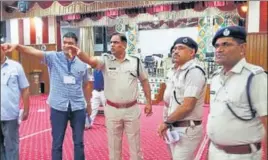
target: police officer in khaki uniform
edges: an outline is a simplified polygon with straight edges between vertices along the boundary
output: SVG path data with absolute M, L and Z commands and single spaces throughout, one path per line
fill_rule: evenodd
M 261 67 L 247 63 L 245 58 L 246 46 L 246 32 L 243 27 L 235 26 L 231 26 L 218 30 L 213 39 L 212 43 L 216 50 L 215 57 L 216 63 L 223 66 L 223 68 L 216 72 L 212 78 L 210 96 L 210 111 L 207 126 L 207 134 L 210 139 L 209 156 L 209 160 L 261 160 L 261 142 L 265 134 L 267 134 L 267 76 Z
M 194 152 L 201 140 L 202 136 L 202 108 L 204 104 L 204 101 L 206 81 L 205 73 L 202 67 L 198 65 L 194 59 L 196 53 L 198 48 L 197 44 L 194 40 L 189 37 L 179 37 L 174 43 L 174 52 L 172 57 L 173 61 L 178 67 L 171 78 L 172 84 L 172 90 L 168 91 L 171 95 L 170 102 L 168 108 L 168 116 L 165 122 L 160 125 L 158 129 L 158 133 L 163 137 L 167 137 L 166 132 L 168 128 L 180 138 L 170 144 L 172 155 L 173 160 L 194 160 Z
M 130 151 L 130 160 L 139 160 L 143 159 L 142 156 L 140 142 L 140 120 L 141 112 L 139 106 L 137 105 L 138 87 L 138 80 L 140 81 L 144 91 L 147 102 L 143 112 L 149 117 L 152 113 L 151 96 L 150 87 L 147 74 L 140 61 L 137 57 L 126 54 L 125 50 L 127 45 L 127 40 L 124 34 L 114 33 L 111 38 L 111 49 L 112 55 L 106 54 L 100 57 L 90 57 L 86 54 L 82 53 L 79 49 L 74 46 L 69 48 L 73 54 L 77 54 L 81 60 L 98 69 L 102 70 L 104 78 L 104 92 L 107 100 L 104 109 L 106 120 L 108 138 L 109 158 L 111 160 L 121 160 L 122 144 L 122 136 L 124 131 L 128 139 Z

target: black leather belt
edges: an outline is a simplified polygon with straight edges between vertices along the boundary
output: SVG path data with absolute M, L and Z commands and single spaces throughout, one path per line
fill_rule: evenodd
M 99 92 L 105 90 L 103 89 L 93 89 Z
M 186 120 L 182 121 L 177 121 L 173 123 L 172 122 L 173 127 L 190 127 L 191 125 L 191 120 Z M 202 121 L 194 121 L 193 119 L 193 123 L 195 124 L 195 126 L 202 124 Z
M 250 145 L 251 144 L 237 145 L 233 146 L 221 145 L 217 144 L 213 142 L 212 142 L 217 148 L 226 152 L 226 153 L 233 154 L 248 154 L 252 153 L 252 151 Z M 254 146 L 255 144 L 256 149 L 259 150 L 261 149 L 261 142 L 256 142 L 258 143 L 253 143 Z

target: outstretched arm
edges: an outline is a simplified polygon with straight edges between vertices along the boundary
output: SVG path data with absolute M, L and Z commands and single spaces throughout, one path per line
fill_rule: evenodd
M 12 44 L 4 43 L 6 44 L 1 44 L 2 51 L 3 50 L 5 53 L 9 53 L 15 50 L 18 50 L 20 53 L 25 54 L 31 55 L 36 57 L 41 60 L 45 59 L 44 58 L 44 54 L 43 51 L 39 50 L 29 46 L 26 46 L 18 44 Z
M 91 56 L 88 54 L 84 52 L 80 51 L 77 52 L 77 57 L 82 61 L 90 65 L 91 67 L 96 68 L 98 64 L 98 61 L 96 57 L 95 56 Z
M 89 64 L 92 68 L 96 68 L 98 66 L 99 62 L 97 58 L 98 57 L 92 56 L 91 56 L 87 53 L 84 52 L 80 50 L 81 49 L 73 45 L 71 45 L 66 48 L 70 51 L 69 52 L 72 56 L 76 56 L 82 61 L 85 63 Z

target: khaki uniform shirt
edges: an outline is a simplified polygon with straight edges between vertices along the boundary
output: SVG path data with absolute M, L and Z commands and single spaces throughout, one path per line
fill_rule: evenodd
M 189 97 L 194 97 L 198 100 L 194 108 L 191 113 L 190 113 L 183 119 L 186 120 L 202 120 L 203 113 L 203 109 L 205 93 L 206 80 L 205 76 L 200 69 L 196 68 L 197 64 L 194 60 L 191 60 L 186 63 L 180 68 L 178 69 L 172 79 L 173 86 L 174 86 L 171 94 L 170 104 L 170 108 L 168 112 L 169 115 L 173 113 L 180 105 L 176 102 L 174 95 L 174 90 L 176 93 L 176 98 L 179 102 L 179 103 L 183 104 L 183 102 L 184 98 Z M 188 70 L 190 71 L 187 74 L 187 75 L 185 79 L 185 75 Z
M 137 99 L 138 95 L 138 78 L 141 82 L 142 81 L 149 78 L 140 60 L 136 57 L 126 54 L 125 58 L 123 62 L 119 62 L 115 57 L 114 55 L 107 54 L 103 54 L 102 56 L 98 58 L 99 62 L 100 62 L 97 68 L 102 70 L 104 78 L 104 92 L 106 99 L 116 103 L 126 103 L 131 102 Z M 140 61 L 139 66 L 139 78 L 137 75 L 137 60 L 139 60 Z
M 261 116 L 267 116 L 267 76 L 261 67 L 255 66 L 247 63 L 245 59 L 242 59 L 228 72 L 224 75 L 222 70 L 213 76 L 211 83 L 210 100 L 210 112 L 208 117 L 207 130 L 208 135 L 211 140 L 215 143 L 223 145 L 231 145 L 248 144 L 258 142 L 260 142 L 263 136 L 264 130 L 263 126 L 259 118 Z M 249 105 L 246 93 L 246 86 L 249 75 L 253 72 L 256 73 L 251 81 L 250 94 L 251 99 L 253 108 L 257 111 L 257 115 L 253 120 L 249 121 L 242 121 L 235 117 L 227 107 L 227 102 L 234 112 L 240 117 L 248 119 L 251 118 L 251 114 Z

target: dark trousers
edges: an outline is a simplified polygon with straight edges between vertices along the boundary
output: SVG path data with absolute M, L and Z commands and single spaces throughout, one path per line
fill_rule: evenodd
M 52 160 L 62 160 L 62 147 L 63 143 L 68 120 L 70 120 L 70 124 L 72 129 L 73 136 L 74 152 L 74 160 L 83 160 L 85 159 L 84 150 L 84 143 L 83 139 L 84 135 L 85 117 L 85 109 L 75 111 L 71 111 L 71 106 L 69 105 L 67 113 L 66 111 L 61 111 L 51 108 L 51 113 L 50 117 L 52 129 Z
M 1 145 L 0 148 L 1 155 L 0 159 L 3 160 L 18 160 L 19 158 L 19 133 L 18 129 L 19 129 L 18 121 L 16 118 L 15 120 L 1 121 L 0 136 Z

